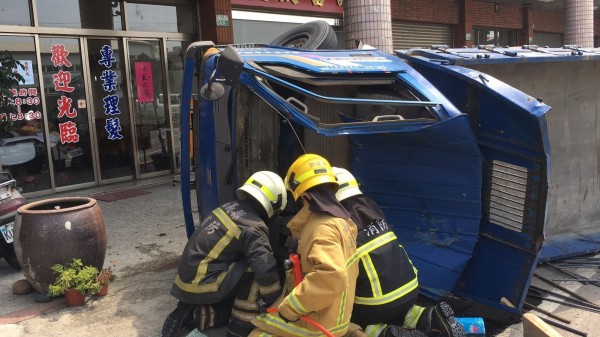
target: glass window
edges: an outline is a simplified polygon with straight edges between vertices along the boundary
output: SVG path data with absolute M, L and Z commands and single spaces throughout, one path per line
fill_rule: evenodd
M 175 155 L 177 159 L 177 167 L 179 167 L 180 161 L 180 107 L 181 101 L 180 101 L 182 86 L 185 53 L 191 42 L 185 41 L 166 41 L 167 51 L 167 55 L 169 68 L 168 71 L 168 78 L 170 91 L 169 96 L 170 100 L 169 109 L 171 115 L 172 125 L 172 133 L 175 140 Z M 193 81 L 192 93 L 197 92 L 197 81 Z
M 121 2 L 117 1 L 89 1 L 67 0 L 36 0 L 37 7 L 38 21 L 39 26 L 46 27 L 75 28 L 105 29 L 118 30 L 122 30 L 121 17 Z
M 40 37 L 40 44 L 48 124 L 51 140 L 51 158 L 53 162 L 56 186 L 72 185 L 94 181 L 89 119 L 79 43 L 79 39 L 71 38 Z
M 128 45 L 131 74 L 130 78 L 132 90 L 132 94 L 135 133 L 137 134 L 138 156 L 141 174 L 171 169 L 170 134 L 166 132 L 168 118 L 164 101 L 162 62 L 159 40 L 129 40 Z
M 94 123 L 96 130 L 100 168 L 100 179 L 107 180 L 135 175 L 133 151 L 132 130 L 131 126 L 126 85 L 124 74 L 124 64 L 122 40 L 112 39 L 90 39 L 88 41 L 89 64 L 92 94 L 92 99 L 94 110 Z
M 144 31 L 184 33 L 195 33 L 197 25 L 195 11 L 193 6 L 181 5 L 170 6 L 162 5 L 155 5 L 131 3 L 127 3 L 127 29 L 135 31 Z
M 473 43 L 476 45 L 484 45 L 507 46 L 515 46 L 517 37 L 516 31 L 512 30 L 499 30 L 480 28 L 482 29 L 475 29 L 473 37 L 474 37 Z
M 44 27 L 76 28 L 81 28 L 81 20 L 79 12 L 79 0 L 37 0 L 36 2 L 38 19 L 38 25 Z
M 24 192 L 47 190 L 51 188 L 48 160 L 48 156 L 45 143 L 48 138 L 44 131 L 45 127 L 41 102 L 41 95 L 35 45 L 33 37 L 0 36 L 0 44 L 14 59 L 19 61 L 23 67 L 16 69 L 25 80 L 18 87 L 12 88 L 11 108 L 0 110 L 0 161 L 4 170 L 8 170 L 17 181 L 18 186 L 22 187 Z M 49 142 L 56 145 L 56 139 L 51 137 Z
M 0 0 L 0 23 L 6 25 L 31 26 L 31 21 L 29 1 Z

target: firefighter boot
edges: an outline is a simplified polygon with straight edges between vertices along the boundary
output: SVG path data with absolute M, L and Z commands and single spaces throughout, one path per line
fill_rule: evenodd
M 185 303 L 180 301 L 177 305 L 176 309 L 168 315 L 163 325 L 162 330 L 162 337 L 173 337 L 177 336 L 181 329 L 193 323 L 193 318 L 195 305 Z
M 245 322 L 235 318 L 232 318 L 227 327 L 226 337 L 246 337 L 255 329 L 254 325 L 249 322 Z
M 466 337 L 466 333 L 463 327 L 456 319 L 453 311 L 449 304 L 445 302 L 441 302 L 436 305 L 426 310 L 419 319 L 417 325 L 417 329 L 431 335 L 431 333 L 438 333 L 445 337 Z
M 389 325 L 377 336 L 382 337 L 427 337 L 427 335 L 423 332 L 415 329 L 411 329 L 403 326 L 395 325 Z

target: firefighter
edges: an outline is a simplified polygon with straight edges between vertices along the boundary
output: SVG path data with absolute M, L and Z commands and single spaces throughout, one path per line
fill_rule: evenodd
M 440 333 L 446 337 L 466 337 L 464 329 L 456 320 L 452 309 L 447 303 L 442 302 L 428 309 L 415 305 L 419 289 L 417 271 L 392 230 L 388 226 L 383 212 L 373 200 L 362 193 L 354 176 L 346 169 L 334 167 L 333 171 L 340 186 L 335 196 L 350 214 L 352 220 L 358 225 L 357 252 L 352 260 L 359 260 L 359 272 L 352 316 L 352 321 L 361 326 L 369 337 L 390 337 L 402 335 L 402 328 L 415 329 L 428 333 Z
M 274 335 L 287 337 L 318 336 L 322 333 L 299 317 L 306 316 L 316 321 L 335 336 L 342 336 L 348 332 L 358 269 L 357 263 L 349 265 L 346 263 L 356 250 L 356 226 L 352 221 L 349 214 L 335 198 L 335 192 L 339 188 L 330 165 L 326 159 L 314 154 L 306 154 L 299 157 L 289 168 L 286 178 L 286 186 L 291 192 L 294 200 L 301 200 L 303 206 L 287 225 L 293 237 L 298 240 L 296 252 L 299 256 L 303 277 L 300 283 L 291 289 L 289 294 L 276 303 L 278 314 L 265 313 L 260 315 L 252 322 L 258 327 L 249 335 L 253 337 Z
M 227 326 L 227 337 L 247 336 L 254 327 L 250 322 L 258 313 L 258 300 L 270 305 L 282 294 L 282 288 L 275 258 L 269 240 L 269 229 L 266 222 L 287 206 L 287 194 L 283 180 L 277 174 L 267 171 L 261 171 L 253 174 L 237 191 L 238 201 L 228 202 L 214 210 L 205 217 L 186 244 L 174 283 L 170 293 L 179 300 L 177 307 L 165 320 L 162 330 L 162 337 L 176 336 L 182 327 L 189 327 L 191 323 L 201 331 L 214 327 Z

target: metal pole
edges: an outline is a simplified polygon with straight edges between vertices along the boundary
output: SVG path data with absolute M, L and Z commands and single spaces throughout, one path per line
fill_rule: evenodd
M 559 289 L 582 301 L 595 305 L 595 303 L 594 303 L 572 291 L 548 279 L 536 273 L 534 273 L 534 277 L 536 277 L 542 281 Z
M 548 324 L 552 325 L 561 329 L 583 337 L 587 337 L 587 333 L 586 332 L 582 332 L 580 331 L 564 325 L 553 321 L 546 318 L 540 317 L 540 319 L 541 319 Z
M 525 303 L 523 304 L 526 308 L 537 311 L 555 319 L 556 319 L 567 324 L 570 324 L 571 322 L 570 320 L 563 318 L 552 313 L 546 310 L 542 309 L 527 302 L 523 302 Z

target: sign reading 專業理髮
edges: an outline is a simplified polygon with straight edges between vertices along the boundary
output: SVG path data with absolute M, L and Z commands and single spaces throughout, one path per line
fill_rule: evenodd
M 117 89 L 117 73 L 112 68 L 113 64 L 115 64 L 117 60 L 114 56 L 114 52 L 109 45 L 104 45 L 100 51 L 101 58 L 98 62 L 98 64 L 102 65 L 107 69 L 102 71 L 101 77 L 103 90 L 108 93 L 103 99 L 104 114 L 108 117 L 105 121 L 105 130 L 108 135 L 108 140 L 123 140 L 122 129 L 119 116 L 121 113 L 119 106 L 120 96 L 115 92 Z

